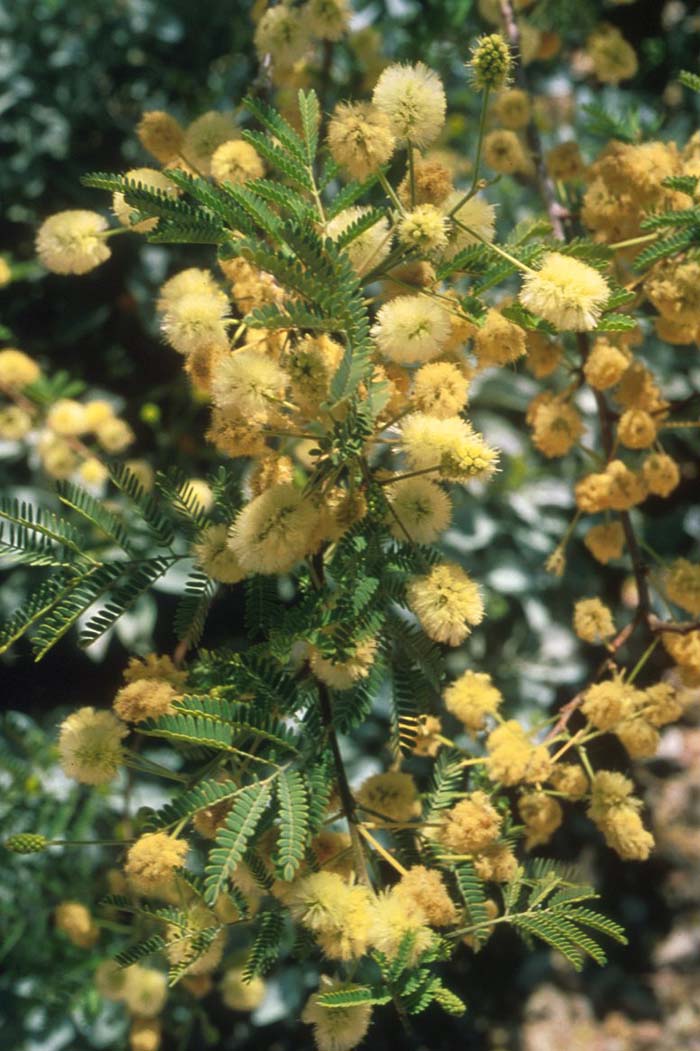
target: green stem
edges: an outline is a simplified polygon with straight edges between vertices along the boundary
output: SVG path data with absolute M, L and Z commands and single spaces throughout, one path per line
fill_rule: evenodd
M 453 219 L 456 225 L 494 252 L 504 258 L 519 270 L 529 274 L 536 274 L 535 270 L 513 256 L 502 248 L 494 243 L 487 240 L 476 231 L 458 220 Z

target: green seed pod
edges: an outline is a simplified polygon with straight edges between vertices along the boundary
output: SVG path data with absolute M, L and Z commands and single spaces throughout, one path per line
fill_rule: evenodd
M 502 89 L 509 81 L 512 69 L 512 57 L 510 49 L 506 41 L 501 34 L 496 33 L 480 37 L 475 43 L 469 65 L 471 71 L 473 84 L 479 91 Z
M 6 838 L 4 846 L 10 851 L 19 854 L 28 854 L 40 852 L 45 849 L 48 844 L 47 838 L 43 835 L 31 833 L 19 833 Z

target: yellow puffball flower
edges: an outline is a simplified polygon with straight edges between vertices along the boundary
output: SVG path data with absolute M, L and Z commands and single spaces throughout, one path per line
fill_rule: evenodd
M 228 303 L 221 295 L 203 291 L 189 293 L 173 299 L 168 304 L 161 323 L 161 327 L 167 341 L 178 353 L 188 355 L 204 347 L 228 350 L 227 322 L 225 317 L 229 310 Z
M 391 533 L 397 539 L 405 542 L 409 537 L 414 543 L 427 544 L 433 543 L 449 525 L 452 509 L 450 498 L 438 484 L 426 478 L 416 477 L 398 481 L 386 487 L 386 495 L 392 511 L 387 519 Z
M 605 565 L 612 559 L 620 558 L 623 552 L 625 540 L 623 527 L 618 521 L 607 524 L 602 524 L 591 527 L 584 537 L 584 544 L 598 562 Z
M 32 429 L 32 417 L 25 410 L 13 405 L 10 405 L 0 409 L 0 439 L 7 441 L 18 441 L 25 437 Z
M 484 607 L 479 587 L 457 564 L 443 563 L 432 568 L 426 576 L 416 577 L 407 586 L 407 595 L 409 606 L 418 618 L 424 631 L 431 640 L 457 647 L 471 633 L 471 629 L 483 621 Z
M 528 94 L 520 89 L 514 88 L 503 91 L 496 100 L 495 111 L 497 119 L 507 128 L 511 130 L 517 130 L 526 126 L 531 118 L 531 106 Z
M 164 832 L 144 834 L 129 848 L 125 868 L 125 873 L 130 885 L 137 893 L 150 894 L 157 893 L 163 885 L 172 880 L 176 869 L 182 867 L 189 848 L 186 840 L 178 839 Z
M 313 647 L 310 653 L 310 664 L 313 674 L 321 681 L 335 690 L 346 690 L 351 688 L 362 679 L 367 678 L 376 658 L 377 646 L 376 639 L 369 638 L 359 642 L 352 656 L 345 660 L 336 660 L 325 658 Z
M 417 907 L 425 915 L 427 923 L 433 926 L 446 926 L 454 923 L 457 918 L 457 910 L 450 896 L 440 873 L 434 869 L 429 869 L 422 865 L 413 865 L 404 873 L 396 887 L 396 893 L 405 899 L 409 911 Z
M 123 420 L 115 417 L 106 420 L 97 427 L 95 433 L 98 443 L 108 453 L 117 454 L 123 452 L 135 439 L 134 433 L 130 426 Z
M 487 768 L 488 775 L 491 780 L 509 786 L 522 782 L 535 783 L 546 780 L 551 772 L 552 762 L 546 745 L 536 745 L 531 742 L 524 727 L 516 720 L 507 720 L 489 734 L 486 743 L 488 753 Z
M 489 309 L 483 323 L 474 335 L 473 348 L 480 366 L 485 367 L 510 364 L 526 353 L 526 338 L 524 330 L 518 325 L 504 317 L 497 310 Z
M 669 455 L 662 453 L 651 453 L 644 460 L 642 466 L 642 476 L 650 493 L 665 498 L 673 492 L 680 482 L 680 471 L 677 463 Z
M 63 398 L 58 400 L 52 405 L 47 414 L 46 423 L 51 430 L 64 437 L 72 437 L 84 434 L 89 428 L 84 405 L 73 399 Z
M 406 899 L 396 884 L 388 890 L 378 894 L 375 900 L 372 915 L 370 939 L 372 945 L 391 960 L 396 956 L 407 933 L 411 932 L 414 936 L 412 948 L 409 957 L 409 965 L 415 963 L 419 955 L 430 947 L 434 940 L 434 935 L 427 926 L 427 917 L 414 901 L 412 908 L 407 908 Z
M 563 810 L 558 801 L 542 791 L 532 791 L 521 796 L 518 802 L 518 810 L 525 826 L 525 850 L 531 850 L 538 846 L 547 844 L 556 830 L 561 826 L 563 819 Z
M 594 684 L 586 690 L 581 708 L 582 712 L 593 726 L 600 730 L 610 730 L 633 713 L 643 700 L 643 695 L 625 682 L 619 675 L 609 680 Z
M 674 561 L 665 575 L 665 588 L 668 599 L 695 617 L 700 614 L 700 564 L 692 563 L 688 560 L 682 558 Z
M 548 321 L 561 331 L 588 331 L 594 328 L 610 295 L 610 290 L 605 280 L 596 270 L 577 259 L 554 252 L 548 252 L 542 259 L 538 270 L 530 272 L 525 275 L 519 297 L 521 303 L 529 310 Z
M 398 224 L 398 236 L 399 242 L 409 248 L 413 248 L 427 252 L 433 252 L 446 247 L 448 242 L 449 220 L 434 204 L 422 204 L 403 215 Z
M 77 902 L 62 902 L 54 909 L 54 920 L 56 928 L 64 933 L 75 946 L 88 949 L 93 947 L 99 939 L 100 931 L 86 906 Z
M 304 9 L 304 17 L 308 20 L 310 29 L 312 34 L 322 40 L 336 41 L 340 39 L 349 26 L 351 11 L 348 0 L 307 0 Z
M 361 276 L 380 265 L 390 252 L 392 235 L 386 217 L 380 217 L 370 228 L 354 238 L 344 247 L 357 274 Z M 342 211 L 326 224 L 326 233 L 332 240 L 336 240 L 342 235 L 355 223 L 369 213 L 370 207 L 355 206 Z
M 596 340 L 584 364 L 584 375 L 590 386 L 597 390 L 605 390 L 615 385 L 622 377 L 629 365 L 629 355 L 619 348 L 610 343 L 604 337 Z
M 246 417 L 263 416 L 269 413 L 275 402 L 280 400 L 289 381 L 288 375 L 273 359 L 263 352 L 252 349 L 243 349 L 223 358 L 214 369 L 212 380 L 212 393 L 215 404 L 222 410 Z
M 106 219 L 98 213 L 86 210 L 68 210 L 51 215 L 40 227 L 36 239 L 36 249 L 39 260 L 49 271 L 64 275 L 70 274 L 83 275 L 107 260 L 112 254 L 104 236 L 108 226 Z
M 475 195 L 461 205 L 458 204 L 464 195 L 461 191 L 453 190 L 440 203 L 439 208 L 450 220 L 448 244 L 442 251 L 442 256 L 447 259 L 451 259 L 465 248 L 486 241 L 493 242 L 495 234 L 495 208 L 479 195 Z
M 558 398 L 554 398 L 539 404 L 534 415 L 533 436 L 533 444 L 544 455 L 551 458 L 566 455 L 583 434 L 584 426 L 580 415 L 571 404 Z
M 239 560 L 241 567 L 248 573 L 276 574 L 289 571 L 294 565 L 318 546 L 317 534 L 321 514 L 313 502 L 291 484 L 279 484 L 272 486 L 251 501 L 236 517 L 229 534 L 229 544 Z
M 176 119 L 163 111 L 146 111 L 142 116 L 136 130 L 139 140 L 145 149 L 162 164 L 167 166 L 177 159 L 178 155 L 182 152 L 184 137 L 184 131 Z
M 230 140 L 217 147 L 211 158 L 211 173 L 216 182 L 220 183 L 229 182 L 235 184 L 242 184 L 250 180 L 262 178 L 265 173 L 265 167 L 259 155 L 253 146 L 242 140 Z
M 395 148 L 395 139 L 388 116 L 381 110 L 369 103 L 363 102 L 353 103 L 341 102 L 335 108 L 328 127 L 328 147 L 335 162 L 345 168 L 353 178 L 362 181 L 390 160 Z
M 488 673 L 480 673 L 467 670 L 456 680 L 447 687 L 444 693 L 444 699 L 447 710 L 463 723 L 468 732 L 475 733 L 485 728 L 487 717 L 496 713 L 503 701 L 502 693 L 493 685 L 491 677 Z
M 212 524 L 204 527 L 192 549 L 192 553 L 196 562 L 212 580 L 227 584 L 236 584 L 246 576 L 246 572 L 241 566 L 234 551 L 230 547 L 228 541 L 228 527 L 224 524 Z
M 574 611 L 573 624 L 576 635 L 583 640 L 592 643 L 601 642 L 615 634 L 615 627 L 611 612 L 598 598 L 580 600 L 575 604 Z
M 617 434 L 622 445 L 632 449 L 646 449 L 655 441 L 657 433 L 657 423 L 651 414 L 642 409 L 629 409 L 622 414 L 618 423 Z
M 548 173 L 556 181 L 569 181 L 580 178 L 585 174 L 585 165 L 577 142 L 572 140 L 561 143 L 549 150 L 545 156 L 545 162 Z
M 244 980 L 244 967 L 231 967 L 224 972 L 219 986 L 222 1000 L 225 1006 L 236 1011 L 248 1012 L 253 1011 L 262 1003 L 266 993 L 266 984 L 262 978 L 255 976 L 249 981 Z
M 448 311 L 440 304 L 424 296 L 401 295 L 380 307 L 372 333 L 383 356 L 399 364 L 411 364 L 429 361 L 440 353 L 450 333 L 450 317 Z
M 221 305 L 221 312 L 225 313 L 228 307 L 228 299 L 218 286 L 213 274 L 208 270 L 192 267 L 175 273 L 161 286 L 156 304 L 156 308 L 159 313 L 164 314 L 183 297 L 192 294 L 204 294 L 218 299 Z
M 348 960 L 357 959 L 366 952 L 371 935 L 372 913 L 372 898 L 367 887 L 347 882 L 336 872 L 321 871 L 294 881 L 285 893 L 285 901 L 293 918 L 311 931 L 326 956 L 331 959 Z
M 411 775 L 398 771 L 390 771 L 372 775 L 363 782 L 355 794 L 359 807 L 366 807 L 368 811 L 380 815 L 387 820 L 399 822 L 406 822 L 420 813 L 420 805 L 415 783 Z
M 438 137 L 445 121 L 446 101 L 444 89 L 439 76 L 419 61 L 414 65 L 391 64 L 382 72 L 374 89 L 372 100 L 375 106 L 388 116 L 394 136 L 403 143 L 409 142 L 421 149 L 429 145 Z
M 200 175 L 207 176 L 212 174 L 211 164 L 213 155 L 221 145 L 237 137 L 238 130 L 231 114 L 215 111 L 208 111 L 191 123 L 186 129 L 182 146 L 182 153 L 185 159 Z
M 0 385 L 12 391 L 18 391 L 37 380 L 41 374 L 41 370 L 38 364 L 27 354 L 16 348 L 5 348 L 0 351 Z
M 302 16 L 300 9 L 288 7 L 284 2 L 273 7 L 268 7 L 257 25 L 254 38 L 255 47 L 261 60 L 267 53 L 271 56 L 273 63 L 281 69 L 288 70 L 303 56 L 309 44 L 309 27 Z
M 638 68 L 637 56 L 633 47 L 623 36 L 617 28 L 609 24 L 602 24 L 587 40 L 586 47 L 593 64 L 595 75 L 602 83 L 617 84 L 636 75 Z
M 457 416 L 467 404 L 469 380 L 458 366 L 449 362 L 434 362 L 422 366 L 416 373 L 411 400 L 418 410 L 429 416 L 444 419 Z
M 67 776 L 83 784 L 96 785 L 108 783 L 115 777 L 123 763 L 122 739 L 128 734 L 128 728 L 110 712 L 97 710 L 92 707 L 84 707 L 72 713 L 61 724 L 58 743 L 59 759 L 62 769 Z
M 122 997 L 129 1011 L 138 1017 L 150 1019 L 161 1013 L 166 1001 L 168 992 L 167 977 L 165 973 L 152 968 L 147 968 L 136 964 L 126 969 L 126 980 Z
M 171 683 L 153 678 L 142 678 L 127 684 L 118 691 L 113 704 L 114 710 L 118 717 L 126 722 L 138 723 L 173 712 L 173 702 L 177 698 L 177 694 Z
M 499 837 L 503 821 L 503 817 L 492 804 L 487 794 L 482 791 L 474 791 L 444 813 L 441 827 L 438 834 L 440 842 L 452 853 L 458 855 L 469 854 L 482 851 L 492 845 Z
M 483 145 L 483 154 L 484 162 L 492 169 L 500 174 L 509 175 L 528 171 L 531 163 L 523 145 L 515 132 L 507 129 L 498 129 L 488 133 L 484 138 Z
M 129 182 L 149 190 L 153 190 L 171 197 L 179 195 L 180 191 L 167 177 L 157 170 L 148 168 L 138 168 L 127 171 L 124 176 Z M 112 209 L 120 224 L 136 232 L 147 232 L 155 228 L 159 221 L 158 217 L 148 218 L 136 223 L 131 223 L 131 214 L 139 208 L 126 203 L 124 192 L 115 192 L 113 196 Z
M 363 1004 L 340 1008 L 327 1008 L 317 1002 L 320 994 L 343 990 L 345 984 L 338 980 L 322 976 L 318 992 L 310 996 L 301 1014 L 302 1021 L 312 1026 L 316 1051 L 353 1051 L 363 1039 L 369 1028 L 372 1010 L 371 1005 Z
M 86 485 L 93 486 L 99 486 L 105 483 L 109 477 L 109 469 L 96 457 L 91 456 L 84 460 L 79 466 L 78 471 L 81 479 Z

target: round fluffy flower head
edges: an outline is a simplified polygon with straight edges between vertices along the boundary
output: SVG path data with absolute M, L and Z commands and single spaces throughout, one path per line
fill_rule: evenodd
M 588 331 L 594 328 L 610 295 L 610 290 L 605 280 L 596 270 L 577 259 L 553 251 L 543 257 L 539 269 L 525 275 L 519 298 L 525 307 L 552 324 L 560 331 Z
M 404 898 L 409 911 L 416 907 L 423 912 L 430 926 L 446 926 L 456 922 L 457 910 L 447 891 L 441 874 L 436 870 L 420 865 L 414 865 L 405 872 L 396 888 L 396 894 Z
M 389 254 L 391 247 L 391 239 L 388 220 L 381 216 L 371 227 L 345 245 L 344 250 L 349 255 L 352 266 L 360 276 L 367 273 L 380 264 Z M 355 206 L 342 211 L 326 225 L 326 234 L 335 241 L 350 227 L 370 211 L 369 207 Z
M 480 91 L 502 89 L 508 82 L 511 75 L 513 62 L 510 49 L 504 37 L 498 33 L 481 36 L 474 45 L 468 66 L 474 86 Z
M 300 879 L 289 886 L 285 899 L 293 918 L 312 932 L 327 957 L 342 960 L 356 959 L 366 951 L 369 939 L 372 916 L 372 899 L 366 887 L 347 882 L 336 872 L 322 871 Z
M 220 919 L 226 922 L 234 922 L 239 916 L 231 902 L 229 912 L 224 904 L 221 917 L 200 902 L 196 901 L 186 909 L 187 929 L 174 924 L 167 925 L 165 933 L 167 942 L 166 955 L 172 965 L 185 964 L 185 973 L 192 975 L 201 975 L 211 973 L 221 961 L 225 940 L 225 931 L 219 931 L 204 952 L 200 953 L 197 946 L 197 939 L 201 932 L 219 925 Z M 216 906 L 218 911 L 222 903 L 230 900 L 221 895 Z M 158 893 L 163 894 L 162 885 Z
M 127 970 L 120 967 L 114 960 L 109 959 L 101 961 L 95 972 L 95 986 L 102 997 L 111 1001 L 119 1001 L 123 999 L 127 978 Z
M 624 682 L 619 676 L 615 678 L 595 684 L 589 687 L 585 694 L 581 710 L 591 724 L 600 730 L 609 730 L 630 714 L 642 699 L 642 695 Z
M 128 850 L 125 872 L 130 885 L 137 893 L 150 894 L 158 893 L 174 876 L 175 870 L 182 867 L 188 850 L 187 842 L 162 832 L 142 835 Z
M 191 354 L 204 347 L 215 348 L 223 350 L 228 348 L 227 324 L 224 318 L 228 310 L 228 304 L 220 294 L 213 295 L 208 292 L 191 292 L 171 301 L 162 319 L 161 326 L 167 342 L 180 354 Z
M 589 783 L 588 778 L 583 768 L 576 764 L 572 763 L 558 762 L 553 768 L 548 779 L 556 790 L 560 792 L 568 799 L 577 800 L 583 797 L 589 791 Z
M 637 717 L 622 721 L 615 729 L 615 733 L 630 757 L 634 759 L 650 758 L 655 755 L 659 747 L 660 737 L 658 730 L 648 721 L 644 718 Z
M 341 102 L 336 106 L 328 128 L 328 146 L 334 160 L 348 171 L 353 178 L 362 181 L 390 160 L 395 148 L 395 139 L 388 116 L 378 108 L 366 102 L 352 103 Z
M 563 819 L 563 812 L 559 802 L 541 791 L 532 791 L 521 796 L 518 803 L 518 809 L 525 825 L 526 836 L 525 841 L 525 849 L 530 850 L 549 842 L 553 834 L 561 824 Z
M 208 270 L 192 267 L 175 273 L 161 286 L 156 304 L 159 313 L 164 314 L 183 297 L 192 294 L 206 294 L 219 299 L 223 313 L 228 306 L 228 299 L 218 286 L 212 273 Z
M 630 43 L 625 39 L 617 28 L 605 22 L 587 39 L 587 51 L 592 60 L 595 75 L 602 83 L 617 84 L 634 76 L 638 70 L 638 62 L 636 52 Z
M 155 679 L 167 681 L 178 690 L 182 690 L 187 680 L 187 672 L 177 668 L 169 656 L 151 653 L 143 658 L 131 657 L 123 674 L 124 682 L 129 683 L 144 679 Z
M 169 682 L 152 678 L 148 678 L 129 683 L 119 690 L 114 701 L 114 709 L 116 714 L 126 722 L 138 723 L 151 718 L 155 718 L 171 712 L 173 702 L 177 695 L 175 690 Z
M 680 481 L 680 471 L 677 463 L 669 455 L 662 453 L 651 453 L 644 461 L 642 465 L 642 476 L 648 490 L 651 494 L 663 497 L 668 497 L 678 485 Z
M 573 624 L 575 633 L 580 639 L 592 643 L 601 642 L 616 633 L 611 611 L 597 598 L 579 600 L 574 606 Z
M 51 430 L 64 437 L 73 437 L 85 433 L 88 429 L 84 405 L 73 398 L 60 398 L 52 405 L 47 414 L 46 423 Z
M 440 476 L 447 480 L 466 484 L 474 479 L 488 479 L 498 466 L 498 453 L 487 444 L 481 435 L 473 431 L 469 424 L 459 417 L 440 419 L 421 413 L 413 413 L 403 421 L 401 440 L 402 448 L 411 467 L 416 470 L 439 468 Z
M 60 726 L 58 745 L 60 763 L 65 774 L 69 777 L 84 784 L 97 785 L 107 783 L 114 778 L 122 764 L 123 754 L 121 741 L 128 733 L 128 728 L 110 712 L 98 711 L 91 707 L 84 707 L 69 715 Z
M 310 663 L 312 671 L 317 678 L 335 690 L 346 690 L 362 679 L 367 678 L 376 658 L 377 644 L 375 638 L 369 638 L 359 642 L 353 655 L 346 660 L 338 661 L 323 657 L 317 650 L 312 649 L 310 656 Z
M 143 115 L 136 129 L 137 136 L 142 145 L 153 157 L 166 166 L 176 159 L 183 149 L 184 131 L 178 121 L 170 115 L 162 111 L 147 111 Z
M 507 129 L 498 129 L 488 133 L 484 138 L 483 151 L 484 162 L 499 174 L 510 175 L 527 172 L 531 163 L 521 141 L 515 132 Z
M 497 99 L 495 109 L 498 120 L 508 129 L 517 130 L 528 125 L 531 115 L 531 107 L 528 94 L 520 89 L 514 88 L 503 91 Z
M 347 0 L 308 0 L 304 8 L 304 16 L 309 19 L 309 24 L 312 34 L 322 40 L 338 41 L 347 29 L 350 19 L 350 8 Z
M 247 417 L 269 412 L 272 402 L 281 398 L 289 380 L 287 374 L 266 353 L 253 349 L 243 349 L 224 358 L 215 369 L 212 380 L 212 393 L 215 404 L 222 410 Z
M 457 365 L 447 362 L 434 362 L 423 366 L 416 372 L 411 400 L 422 413 L 442 419 L 456 416 L 467 405 L 469 380 Z
M 182 151 L 186 161 L 204 176 L 209 176 L 213 173 L 211 166 L 213 154 L 223 144 L 237 137 L 238 131 L 232 115 L 217 111 L 207 111 L 188 126 L 185 133 Z
M 495 208 L 480 196 L 476 195 L 457 207 L 464 194 L 460 191 L 454 189 L 440 204 L 440 209 L 447 216 L 452 216 L 448 244 L 442 253 L 445 258 L 451 259 L 459 252 L 468 247 L 484 240 L 490 243 L 495 239 Z
M 488 757 L 487 770 L 491 780 L 500 782 L 507 786 L 514 785 L 520 782 L 536 783 L 547 779 L 552 767 L 551 758 L 545 745 L 534 745 L 530 740 L 524 728 L 515 720 L 508 720 L 490 733 L 487 742 Z
M 655 441 L 657 433 L 657 422 L 651 414 L 642 409 L 628 409 L 621 416 L 618 423 L 617 435 L 622 445 L 632 449 L 641 449 L 648 448 Z
M 402 142 L 409 142 L 421 149 L 428 147 L 438 136 L 445 121 L 446 99 L 442 83 L 438 75 L 420 62 L 414 65 L 392 64 L 382 72 L 373 91 L 373 104 L 388 116 L 393 133 Z
M 391 771 L 372 775 L 363 782 L 356 793 L 356 798 L 359 805 L 377 813 L 389 820 L 400 822 L 408 821 L 419 813 L 420 809 L 415 782 L 410 775 L 399 771 Z
M 17 406 L 10 405 L 0 409 L 0 439 L 7 441 L 18 441 L 25 437 L 32 429 L 32 416 Z
M 584 375 L 590 386 L 597 390 L 605 390 L 615 385 L 622 377 L 629 365 L 629 355 L 603 337 L 596 340 L 584 364 Z
M 67 210 L 51 216 L 40 226 L 36 240 L 36 250 L 40 261 L 48 270 L 58 274 L 85 274 L 107 260 L 111 253 L 104 235 L 108 225 L 106 219 L 98 213 L 86 210 Z
M 497 712 L 503 700 L 502 694 L 492 683 L 491 676 L 487 673 L 480 673 L 467 670 L 456 680 L 447 687 L 444 693 L 444 699 L 447 710 L 463 723 L 472 734 L 484 729 L 487 717 Z
M 436 357 L 441 351 L 450 333 L 450 317 L 448 311 L 439 304 L 423 295 L 406 295 L 397 297 L 380 307 L 372 333 L 383 356 L 400 364 L 412 364 L 426 362 Z
M 286 572 L 316 547 L 320 513 L 317 507 L 296 488 L 289 483 L 272 486 L 255 498 L 239 513 L 230 530 L 229 543 L 245 572 L 273 574 Z
M 413 944 L 409 959 L 410 964 L 415 963 L 419 955 L 430 947 L 434 940 L 433 934 L 426 925 L 427 917 L 415 901 L 412 908 L 407 908 L 406 900 L 397 884 L 376 896 L 374 904 L 371 931 L 371 942 L 374 947 L 391 959 L 395 957 L 401 947 L 404 938 L 410 931 L 413 936 Z
M 75 902 L 61 902 L 54 911 L 54 919 L 56 928 L 66 934 L 70 941 L 78 947 L 88 949 L 93 947 L 99 938 L 99 929 L 94 922 L 88 909 L 83 904 Z
M 172 197 L 178 194 L 179 190 L 167 177 L 157 170 L 149 168 L 138 168 L 127 171 L 123 176 L 131 183 Z M 113 196 L 112 208 L 114 213 L 121 225 L 137 232 L 147 232 L 155 228 L 159 221 L 157 217 L 148 218 L 136 223 L 131 223 L 131 214 L 138 209 L 126 202 L 124 193 L 115 192 Z
M 598 562 L 605 565 L 612 559 L 620 558 L 623 552 L 625 540 L 623 527 L 618 521 L 594 526 L 589 529 L 584 538 L 584 544 Z
M 628 468 L 621 460 L 612 460 L 607 466 L 605 472 L 609 480 L 609 508 L 618 511 L 626 510 L 642 502 L 646 496 L 646 488 L 641 476 Z
M 546 153 L 545 160 L 547 170 L 552 179 L 559 181 L 569 181 L 582 177 L 585 172 L 585 165 L 577 142 L 572 140 L 558 144 Z
M 445 813 L 439 833 L 440 841 L 454 854 L 459 855 L 480 852 L 491 846 L 499 837 L 503 821 L 502 816 L 491 803 L 487 794 L 482 791 L 474 791 Z
M 544 455 L 551 458 L 562 456 L 568 453 L 584 432 L 583 422 L 578 412 L 569 402 L 556 398 L 543 402 L 538 407 L 534 417 L 533 436 L 533 444 Z
M 162 1041 L 162 1026 L 159 1020 L 133 1016 L 129 1030 L 129 1045 L 130 1051 L 159 1051 Z
M 253 146 L 242 140 L 230 140 L 217 147 L 211 157 L 211 174 L 217 183 L 229 182 L 235 184 L 241 184 L 253 179 L 258 179 L 264 176 L 265 170 L 262 160 Z
M 263 979 L 257 976 L 250 981 L 244 981 L 244 967 L 231 967 L 224 972 L 219 986 L 223 1003 L 231 1010 L 249 1012 L 255 1010 L 262 1002 L 266 993 L 266 985 Z
M 472 627 L 480 623 L 484 615 L 484 607 L 479 587 L 456 563 L 445 563 L 433 567 L 428 575 L 414 578 L 408 586 L 407 595 L 409 605 L 418 618 L 424 631 L 432 640 L 453 646 L 459 645 L 471 632 Z
M 654 838 L 644 827 L 638 811 L 634 806 L 622 806 L 611 811 L 603 822 L 596 822 L 605 839 L 607 845 L 612 849 L 624 860 L 637 860 L 642 861 L 648 858 L 654 846 Z
M 243 579 L 246 575 L 228 541 L 228 527 L 224 524 L 212 524 L 205 527 L 193 547 L 192 552 L 197 563 L 212 579 L 224 584 L 234 584 Z
M 292 398 L 304 411 L 312 415 L 318 412 L 322 401 L 328 396 L 331 381 L 343 357 L 343 347 L 336 341 L 324 334 L 315 336 L 307 335 L 289 347 L 284 358 L 284 364 L 290 378 Z
M 415 477 L 399 481 L 386 487 L 386 495 L 392 510 L 387 520 L 391 532 L 398 540 L 407 541 L 407 535 L 416 543 L 425 544 L 434 543 L 449 524 L 452 508 L 450 498 L 438 484 L 425 477 Z
M 662 643 L 669 654 L 680 667 L 683 680 L 692 686 L 700 685 L 700 630 L 695 630 L 682 634 L 667 632 L 662 633 Z
M 550 340 L 541 332 L 527 332 L 526 340 L 527 350 L 527 367 L 536 378 L 545 378 L 555 372 L 561 361 L 563 349 L 561 344 Z
M 667 596 L 674 603 L 695 617 L 700 614 L 700 564 L 694 564 L 686 559 L 677 559 L 671 565 L 666 575 L 665 582 Z
M 40 366 L 31 358 L 21 350 L 14 348 L 6 348 L 0 351 L 0 386 L 13 390 L 19 390 L 38 379 L 41 374 Z
M 484 322 L 474 336 L 474 353 L 481 367 L 500 366 L 512 363 L 527 352 L 527 348 L 525 332 L 520 326 L 504 317 L 497 310 L 489 309 Z
M 308 29 L 299 9 L 293 9 L 283 2 L 267 9 L 258 23 L 255 33 L 254 41 L 259 57 L 270 54 L 275 65 L 282 69 L 289 69 L 302 57 L 309 43 Z
M 474 857 L 474 867 L 477 874 L 482 880 L 501 883 L 513 881 L 518 871 L 518 862 L 511 846 L 505 843 L 503 844 L 496 844 Z M 494 918 L 498 915 L 498 910 L 493 901 L 486 900 L 487 913 Z
M 408 248 L 412 248 L 429 253 L 446 247 L 448 243 L 449 219 L 433 204 L 421 204 L 411 211 L 404 214 L 398 225 L 398 238 L 400 243 Z
M 166 1001 L 168 990 L 166 974 L 153 968 L 147 968 L 136 964 L 126 969 L 126 980 L 123 993 L 123 999 L 129 1011 L 140 1018 L 152 1018 L 161 1013 Z
M 136 439 L 133 431 L 126 421 L 113 416 L 96 427 L 95 435 L 99 444 L 106 452 L 114 454 L 121 453 Z
M 669 682 L 661 682 L 647 688 L 644 692 L 643 712 L 644 718 L 650 722 L 653 726 L 660 727 L 677 720 L 683 712 L 684 706 L 681 693 Z
M 635 785 L 621 773 L 614 771 L 600 770 L 595 773 L 591 788 L 591 801 L 587 813 L 596 823 L 613 809 L 623 806 L 633 805 L 638 809 L 641 804 L 631 796 Z
M 302 1011 L 301 1020 L 313 1027 L 314 1040 L 317 1051 L 353 1051 L 366 1035 L 370 1025 L 372 1008 L 366 1004 L 340 1008 L 327 1008 L 318 1003 L 319 995 L 335 991 L 342 991 L 345 986 L 341 981 L 322 976 L 318 992 L 311 995 Z

